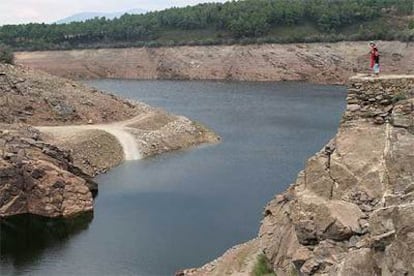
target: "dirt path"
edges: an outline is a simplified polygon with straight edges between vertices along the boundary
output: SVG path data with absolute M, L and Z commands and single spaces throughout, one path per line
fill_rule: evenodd
M 35 126 L 42 134 L 42 139 L 49 143 L 71 152 L 74 164 L 85 172 L 92 176 L 103 173 L 125 161 L 136 160 L 175 150 L 185 149 L 205 143 L 216 143 L 221 141 L 216 134 L 199 123 L 195 123 L 186 117 L 170 114 L 158 109 L 145 107 L 139 115 L 127 120 L 110 123 L 50 126 Z
M 132 160 L 139 160 L 143 157 L 139 148 L 137 139 L 127 130 L 132 129 L 127 126 L 136 123 L 148 117 L 152 116 L 151 112 L 146 114 L 140 115 L 128 120 L 124 121 L 107 124 L 74 125 L 64 126 L 51 126 L 41 127 L 43 126 L 36 127 L 39 131 L 57 137 L 61 140 L 68 140 L 80 135 L 85 131 L 92 130 L 99 130 L 104 131 L 115 137 L 119 142 L 123 149 L 124 155 L 125 160 L 129 161 Z

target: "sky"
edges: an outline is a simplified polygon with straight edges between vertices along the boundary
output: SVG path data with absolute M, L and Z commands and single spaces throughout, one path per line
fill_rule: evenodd
M 15 24 L 35 22 L 39 23 L 43 22 L 47 23 L 51 23 L 74 14 L 82 12 L 112 12 L 125 11 L 134 9 L 153 10 L 159 10 L 175 6 L 181 6 L 194 5 L 199 3 L 212 2 L 225 2 L 225 0 L 0 0 L 0 25 L 9 24 Z

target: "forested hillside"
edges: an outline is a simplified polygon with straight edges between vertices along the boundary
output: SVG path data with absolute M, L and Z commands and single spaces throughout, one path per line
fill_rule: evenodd
M 211 3 L 146 13 L 142 15 L 125 15 L 116 19 L 97 18 L 83 22 L 75 22 L 68 24 L 42 24 L 8 25 L 0 27 L 0 41 L 18 50 L 37 50 L 110 47 L 196 45 L 229 44 L 306 42 L 377 39 L 410 41 L 414 40 L 414 0 L 241 0 L 222 3 Z

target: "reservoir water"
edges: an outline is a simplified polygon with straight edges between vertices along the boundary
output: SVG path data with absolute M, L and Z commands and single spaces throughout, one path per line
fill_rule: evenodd
M 265 204 L 277 193 L 282 192 L 295 178 L 307 159 L 332 138 L 336 132 L 345 104 L 345 87 L 315 85 L 304 83 L 253 83 L 219 82 L 98 80 L 87 82 L 93 86 L 132 99 L 139 100 L 194 119 L 210 127 L 222 137 L 222 143 L 166 154 L 140 161 L 128 162 L 96 179 L 100 186 L 93 217 L 83 216 L 76 219 L 54 221 L 26 216 L 11 219 L 1 225 L 0 234 L 0 275 L 171 275 L 180 268 L 199 266 L 217 257 L 233 245 L 244 242 L 256 236 Z

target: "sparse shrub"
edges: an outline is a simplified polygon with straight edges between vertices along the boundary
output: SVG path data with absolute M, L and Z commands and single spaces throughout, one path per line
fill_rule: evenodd
M 400 101 L 406 100 L 407 99 L 407 95 L 405 93 L 401 92 L 397 94 L 392 97 L 391 102 L 394 104 Z
M 253 275 L 256 276 L 276 276 L 276 275 L 273 271 L 270 264 L 266 257 L 262 254 L 260 255 L 259 255 L 257 259 L 257 263 L 255 265 L 253 271 Z
M 0 44 L 0 63 L 14 64 L 14 54 L 11 48 L 3 44 Z

